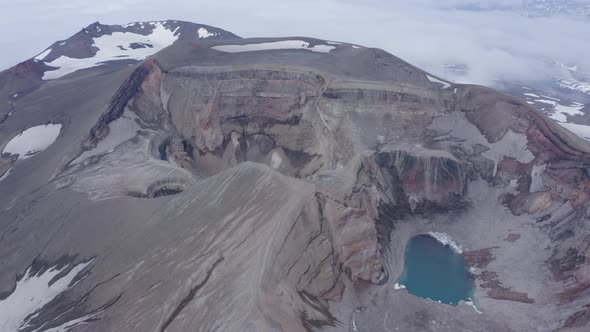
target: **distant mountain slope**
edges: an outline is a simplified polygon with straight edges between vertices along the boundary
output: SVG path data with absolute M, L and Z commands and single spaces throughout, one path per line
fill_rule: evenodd
M 34 62 L 44 64 L 52 69 L 45 70 L 42 79 L 46 80 L 58 78 L 78 70 L 102 65 L 112 61 L 139 61 L 178 41 L 193 41 L 201 39 L 221 40 L 226 39 L 236 39 L 240 37 L 221 29 L 209 26 L 174 20 L 167 21 L 137 22 L 124 25 L 104 25 L 97 22 L 92 24 L 66 40 L 56 42 L 33 59 Z
M 121 25 L 106 25 L 96 22 L 86 27 L 67 39 L 55 42 L 41 53 L 4 71 L 0 72 L 0 124 L 5 120 L 11 108 L 10 100 L 14 99 L 39 87 L 43 81 L 58 79 L 76 72 L 96 68 L 103 70 L 114 70 L 122 66 L 135 63 L 177 42 L 184 41 L 200 41 L 240 39 L 240 37 L 230 32 L 212 26 L 176 20 L 137 22 Z

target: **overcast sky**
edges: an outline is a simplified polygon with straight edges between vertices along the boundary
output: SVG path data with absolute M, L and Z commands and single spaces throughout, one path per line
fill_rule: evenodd
M 233 32 L 243 37 L 274 36 L 306 36 L 351 42 L 367 46 L 381 48 L 434 73 L 443 74 L 444 63 L 463 63 L 471 69 L 464 81 L 487 84 L 499 79 L 538 79 L 553 75 L 547 68 L 547 60 L 555 59 L 590 68 L 590 20 L 572 17 L 530 18 L 522 16 L 518 9 L 522 4 L 522 0 L 242 0 L 112 0 L 90 1 L 66 0 L 0 0 L 0 69 L 5 69 L 40 52 L 56 40 L 65 39 L 96 20 L 104 24 L 120 24 L 136 21 L 178 19 L 213 25 Z M 590 3 L 590 0 L 568 0 L 578 2 Z

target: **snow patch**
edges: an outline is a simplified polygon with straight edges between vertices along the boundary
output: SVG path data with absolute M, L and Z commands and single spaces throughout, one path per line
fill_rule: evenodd
M 300 40 L 287 40 L 281 41 L 239 45 L 222 45 L 214 46 L 211 48 L 222 52 L 233 53 L 257 51 L 272 50 L 297 49 L 309 50 L 310 51 L 324 53 L 328 53 L 335 48 L 334 46 L 324 45 L 316 45 L 310 48 L 310 43 Z
M 560 114 L 559 118 L 562 119 L 561 122 L 566 122 L 567 118 L 566 115 L 574 116 L 575 115 L 584 115 L 584 113 L 580 111 L 584 106 L 583 104 L 577 103 L 574 102 L 573 104 L 569 106 L 565 106 L 560 104 L 555 105 L 554 110 L 555 108 L 556 114 Z
M 523 95 L 532 97 L 536 98 L 540 98 L 540 96 L 533 93 L 523 93 Z
M 37 60 L 42 60 L 50 54 L 52 50 L 52 48 L 48 48 L 48 49 L 38 55 L 33 59 Z
M 27 326 L 30 320 L 33 316 L 26 319 L 28 316 L 37 312 L 61 293 L 69 288 L 72 281 L 90 262 L 75 265 L 70 272 L 53 281 L 52 285 L 48 284 L 58 275 L 67 269 L 67 265 L 60 268 L 54 267 L 39 275 L 31 272 L 30 266 L 21 279 L 16 284 L 14 291 L 5 299 L 0 302 L 0 331 L 17 331 Z
M 450 83 L 443 81 L 429 75 L 426 75 L 429 81 L 435 83 L 441 84 L 443 85 L 443 89 L 449 88 L 451 85 Z
M 566 123 L 558 122 L 558 124 L 574 133 L 575 134 L 587 140 L 590 140 L 590 126 L 571 123 Z
M 430 232 L 427 234 L 434 238 L 442 244 L 447 245 L 452 248 L 455 252 L 460 254 L 463 252 L 461 246 L 454 242 L 450 235 L 440 232 Z
M 54 70 L 46 71 L 43 76 L 43 80 L 47 80 L 56 79 L 79 70 L 99 66 L 104 64 L 104 62 L 118 60 L 142 60 L 153 54 L 174 43 L 178 38 L 173 31 L 167 28 L 160 22 L 152 23 L 153 31 L 148 36 L 130 32 L 114 32 L 111 34 L 93 38 L 93 44 L 98 50 L 94 56 L 87 58 L 80 59 L 63 56 L 45 64 L 58 69 Z M 152 45 L 153 47 L 146 47 L 133 49 L 129 46 L 133 43 L 139 43 Z
M 352 48 L 355 49 L 360 49 L 360 47 L 355 45 L 352 45 Z
M 7 178 L 10 174 L 12 170 L 12 167 L 8 169 L 0 178 L 0 182 Z
M 97 313 L 92 313 L 73 320 L 67 322 L 62 324 L 62 325 L 52 328 L 44 330 L 42 331 L 45 332 L 66 332 L 70 330 L 72 328 L 87 322 L 95 317 Z
M 590 94 L 590 83 L 584 82 L 574 79 L 566 79 L 558 78 L 556 83 L 559 87 L 571 90 L 578 91 L 585 93 Z
M 469 298 L 465 301 L 463 301 L 463 303 L 473 308 L 478 314 L 482 314 L 483 312 L 475 305 L 474 301 L 470 298 Z
M 206 29 L 202 27 L 198 29 L 197 34 L 198 32 L 198 37 L 202 39 L 212 37 L 217 35 L 217 33 L 212 33 L 210 32 Z
M 271 157 L 271 166 L 273 169 L 277 169 L 281 166 L 282 162 L 282 159 L 278 152 L 274 151 Z
M 395 291 L 396 290 L 406 289 L 406 286 L 402 284 L 396 282 L 396 284 L 395 282 L 393 286 Z
M 11 139 L 6 145 L 1 153 L 19 154 L 19 159 L 26 159 L 45 149 L 55 142 L 60 133 L 62 125 L 60 124 L 48 124 L 32 127 L 27 129 Z

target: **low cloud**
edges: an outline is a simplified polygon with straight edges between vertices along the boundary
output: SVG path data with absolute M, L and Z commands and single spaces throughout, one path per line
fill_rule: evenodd
M 372 47 L 379 47 L 431 72 L 457 80 L 490 85 L 499 80 L 539 80 L 554 76 L 558 69 L 548 64 L 553 60 L 577 64 L 581 69 L 590 68 L 590 34 L 590 20 L 570 17 L 531 18 L 521 15 L 522 0 L 415 0 L 411 1 L 401 0 L 301 0 L 296 2 L 284 0 L 244 0 L 239 2 L 227 0 L 208 1 L 182 0 L 106 0 L 92 4 L 69 0 L 59 0 L 48 2 L 22 0 L 16 3 L 0 5 L 0 68 L 6 68 L 34 55 L 56 40 L 64 39 L 84 26 L 98 20 L 106 24 L 118 24 L 137 21 L 174 18 L 215 25 L 245 37 L 266 36 L 307 36 L 352 42 Z M 459 76 L 445 69 L 445 64 L 464 64 L 469 70 L 465 76 Z M 586 4 L 590 1 L 575 0 Z

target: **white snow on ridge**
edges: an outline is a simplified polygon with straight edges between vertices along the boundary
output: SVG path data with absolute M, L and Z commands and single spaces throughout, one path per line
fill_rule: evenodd
M 283 40 L 285 41 L 268 42 L 251 44 L 237 45 L 222 45 L 214 46 L 211 48 L 222 52 L 233 53 L 270 50 L 299 49 L 307 50 L 315 52 L 328 53 L 335 48 L 334 46 L 324 45 L 317 45 L 310 47 L 310 43 L 300 40 Z
M 49 282 L 60 273 L 65 270 L 67 266 L 65 266 L 60 269 L 52 268 L 39 275 L 32 274 L 30 267 L 25 273 L 23 277 L 16 284 L 14 291 L 5 299 L 0 302 L 0 331 L 17 331 L 27 326 L 29 322 L 26 317 L 36 312 L 51 301 L 61 293 L 69 288 L 71 282 L 90 262 L 79 264 L 73 267 L 71 271 L 50 285 Z
M 434 83 L 438 83 L 443 85 L 443 89 L 449 88 L 451 85 L 450 83 L 443 81 L 429 75 L 426 75 L 429 81 Z
M 198 37 L 202 39 L 212 37 L 217 35 L 217 33 L 212 33 L 210 32 L 206 29 L 202 27 L 198 29 L 197 34 L 198 32 Z
M 3 153 L 18 154 L 20 159 L 26 159 L 45 149 L 55 142 L 60 133 L 62 125 L 60 124 L 51 124 L 41 125 L 29 128 L 25 130 L 18 135 L 14 137 L 7 143 L 2 152 Z
M 463 252 L 461 246 L 456 243 L 451 237 L 451 236 L 445 233 L 439 232 L 429 232 L 428 234 L 444 245 L 447 245 L 452 248 L 455 252 L 459 253 L 459 254 Z
M 35 57 L 33 58 L 36 60 L 42 60 L 49 55 L 50 52 L 51 54 L 52 48 L 48 48 L 48 49 L 44 51 Z
M 115 32 L 110 35 L 104 35 L 93 39 L 94 46 L 98 48 L 97 52 L 93 57 L 80 59 L 62 56 L 51 62 L 45 63 L 49 66 L 58 68 L 56 70 L 46 71 L 43 76 L 43 80 L 47 80 L 56 79 L 81 69 L 90 68 L 102 65 L 105 61 L 122 60 L 142 60 L 155 53 L 171 45 L 177 40 L 178 36 L 175 35 L 177 30 L 173 31 L 167 28 L 160 22 L 151 23 L 153 29 L 152 33 L 148 35 L 143 35 L 130 32 Z M 129 45 L 133 43 L 139 43 L 153 46 L 133 49 Z
M 577 135 L 587 140 L 590 140 L 590 126 L 571 123 L 564 123 L 558 122 L 558 124 L 572 132 Z
M 578 91 L 585 93 L 590 94 L 590 83 L 584 82 L 574 79 L 566 79 L 558 78 L 557 82 L 555 83 L 562 88 Z
M 571 106 L 566 106 L 559 104 L 555 105 L 554 110 L 555 108 L 555 114 L 551 115 L 550 117 L 558 121 L 562 122 L 566 122 L 567 120 L 566 114 L 569 115 L 584 115 L 584 113 L 580 111 L 584 106 L 583 104 L 578 103 L 574 102 Z

